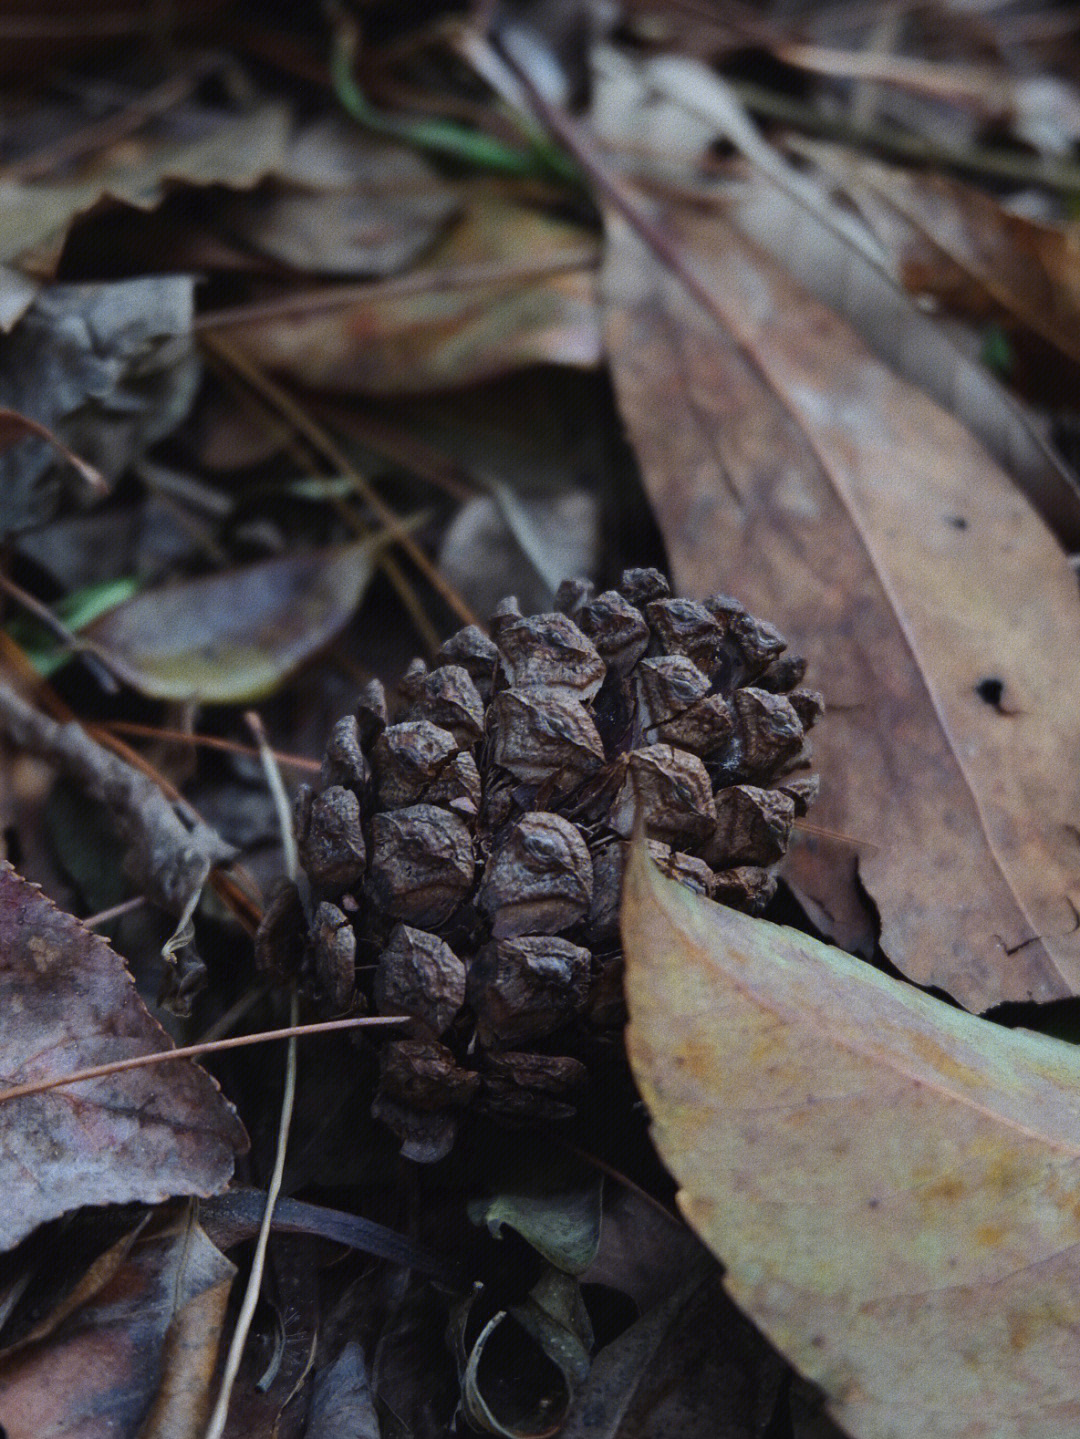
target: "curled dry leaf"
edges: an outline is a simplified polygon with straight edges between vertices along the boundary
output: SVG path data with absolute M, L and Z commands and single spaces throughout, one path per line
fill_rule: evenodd
M 107 654 L 111 665 L 132 687 L 153 698 L 224 704 L 247 703 L 271 692 L 347 624 L 368 583 L 384 540 L 378 536 L 323 550 L 302 551 L 144 593 L 109 611 L 83 633 Z
M 806 935 L 723 909 L 659 875 L 639 843 L 629 864 L 623 908 L 631 1065 L 653 1121 L 653 1141 L 679 1184 L 682 1212 L 725 1266 L 725 1288 L 801 1372 L 822 1387 L 844 1432 L 856 1439 L 1056 1439 L 1080 1429 L 1078 1354 L 1080 1271 L 1080 1051 L 1059 1041 L 992 1025 L 932 998 Z
M 721 222 L 685 208 L 664 217 L 686 263 L 709 293 L 714 314 L 707 312 L 620 221 L 611 221 L 605 276 L 608 344 L 617 394 L 681 591 L 695 595 L 722 587 L 776 622 L 803 655 L 832 712 L 814 745 L 823 790 L 814 825 L 851 839 L 831 846 L 839 861 L 814 874 L 795 845 L 786 870 L 828 927 L 855 899 L 853 870 L 840 862 L 854 843 L 862 879 L 880 910 L 883 948 L 904 972 L 979 1011 L 1004 1000 L 1047 999 L 1080 992 L 1080 930 L 1070 894 L 1080 895 L 1080 851 L 1073 828 L 1080 813 L 1080 710 L 1063 697 L 1080 691 L 1080 621 L 1074 576 L 1046 528 L 978 443 L 950 416 L 875 359 L 847 326 L 794 285 L 774 263 Z
M 54 274 L 73 223 L 96 208 L 120 203 L 148 211 L 159 205 L 172 185 L 252 187 L 283 164 L 290 123 L 288 108 L 267 101 L 237 115 L 189 102 L 157 122 L 154 134 L 144 134 L 142 144 L 132 145 L 127 137 L 105 153 L 97 155 L 82 175 L 56 183 L 8 181 L 0 195 L 0 260 L 46 279 Z
M 0 1250 L 8 1250 L 40 1224 L 81 1206 L 138 1202 L 155 1203 L 175 1195 L 210 1195 L 224 1188 L 232 1175 L 234 1155 L 248 1143 L 242 1125 L 210 1076 L 192 1062 L 177 1060 L 165 1068 L 151 1066 L 10 1101 L 0 1107 L 0 1176 L 6 1201 L 0 1214 Z M 0 1057 L 3 1087 L 60 1076 L 95 1064 L 170 1047 L 167 1036 L 143 1006 L 123 962 L 101 938 L 58 909 L 5 862 L 0 865 L 0 1007 L 5 1017 Z
M 47 428 L 10 450 L 0 446 L 0 537 L 50 518 L 65 494 L 72 455 L 62 450 L 64 463 L 57 465 L 57 449 L 66 446 L 81 458 L 84 483 L 88 465 L 111 481 L 183 420 L 195 396 L 200 372 L 191 337 L 195 280 L 189 275 L 139 276 L 110 283 L 55 285 L 39 294 L 12 333 L 0 335 L 0 405 Z

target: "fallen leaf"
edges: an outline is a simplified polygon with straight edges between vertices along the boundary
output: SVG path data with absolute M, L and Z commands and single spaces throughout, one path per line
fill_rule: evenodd
M 594 572 L 599 548 L 600 516 L 596 496 L 583 488 L 547 495 L 520 497 L 501 480 L 488 480 L 494 494 L 475 497 L 463 504 L 445 531 L 438 551 L 439 569 L 478 615 L 490 614 L 502 597 L 513 592 L 525 613 L 549 611 L 559 582 L 564 576 Z
M 632 1069 L 651 1116 L 653 1141 L 679 1184 L 681 1211 L 724 1265 L 726 1290 L 802 1374 L 821 1386 L 839 1423 L 853 1439 L 1056 1439 L 1080 1428 L 1076 1338 L 1080 1323 L 1080 1052 L 1066 1043 L 980 1021 L 806 935 L 714 905 L 661 876 L 636 844 L 625 882 L 622 922 L 630 1016 L 628 1043 Z
M 66 1319 L 52 1335 L 0 1362 L 0 1420 L 9 1439 L 103 1439 L 198 1439 L 205 1419 L 206 1386 L 215 1362 L 235 1267 L 212 1245 L 189 1215 L 178 1219 L 164 1216 L 137 1240 L 128 1259 L 96 1297 Z
M 500 1238 L 504 1225 L 514 1230 L 542 1255 L 549 1264 L 569 1274 L 582 1274 L 595 1258 L 600 1240 L 603 1190 L 602 1174 L 568 1153 L 544 1153 L 542 1165 L 529 1157 L 515 1154 L 501 1177 L 495 1181 L 496 1192 L 488 1199 L 469 1205 L 469 1216 L 476 1225 L 486 1225 L 493 1237 Z
M 161 1201 L 175 1195 L 209 1195 L 223 1189 L 232 1174 L 234 1154 L 247 1146 L 243 1127 L 208 1073 L 189 1061 L 173 1061 L 166 1071 L 151 1066 L 10 1101 L 0 1107 L 0 1174 L 6 1201 L 0 1213 L 0 1252 L 11 1248 L 40 1224 L 81 1206 Z M 172 1047 L 138 998 L 131 975 L 106 942 L 64 913 L 5 862 L 0 862 L 0 1008 L 6 1017 L 0 1051 L 2 1087 L 54 1078 L 97 1064 Z
M 460 1306 L 450 1325 L 461 1364 L 461 1408 L 471 1428 L 506 1439 L 545 1439 L 558 1432 L 576 1391 L 588 1379 L 593 1333 L 578 1282 L 568 1274 L 548 1264 L 526 1299 L 508 1312 L 499 1310 L 483 1327 L 470 1348 L 464 1339 L 473 1299 Z
M 641 67 L 639 83 L 657 87 L 668 102 L 678 101 L 695 124 L 710 120 L 719 134 L 729 137 L 753 165 L 751 176 L 725 197 L 726 212 L 733 221 L 809 291 L 851 322 L 874 351 L 907 380 L 920 387 L 961 420 L 983 442 L 1006 471 L 1014 476 L 1065 544 L 1074 549 L 1080 542 L 1080 489 L 1077 480 L 1027 412 L 977 359 L 963 352 L 938 321 L 922 312 L 901 286 L 890 268 L 887 247 L 850 209 L 830 194 L 836 178 L 798 169 L 760 135 L 729 84 L 700 62 L 665 56 Z M 802 151 L 821 157 L 825 147 L 803 145 Z
M 405 268 L 433 244 L 461 205 L 456 187 L 444 179 L 414 148 L 378 137 L 328 116 L 304 128 L 291 144 L 277 172 L 275 183 L 255 196 L 238 196 L 226 212 L 229 231 L 253 245 L 260 252 L 304 272 L 333 276 L 388 275 Z
M 727 212 L 740 231 L 769 254 L 812 295 L 850 323 L 873 352 L 901 376 L 959 419 L 985 446 L 999 466 L 1013 477 L 1065 545 L 1080 543 L 1080 492 L 1074 475 L 1021 402 L 1015 399 L 982 363 L 965 352 L 935 317 L 924 313 L 886 272 L 875 267 L 856 251 L 838 243 L 835 233 L 769 182 L 753 178 L 734 194 Z
M 465 215 L 429 256 L 424 271 L 432 283 L 422 286 L 415 271 L 404 291 L 362 294 L 330 309 L 293 307 L 287 315 L 231 322 L 222 333 L 250 362 L 314 389 L 373 395 L 396 395 L 458 387 L 540 363 L 592 368 L 600 362 L 600 338 L 592 272 L 595 238 L 583 228 L 523 205 L 510 203 L 480 187 Z M 521 274 L 524 256 L 526 266 L 541 276 Z M 563 272 L 543 275 L 545 265 Z
M 189 101 L 150 124 L 134 141 L 129 136 L 104 153 L 96 155 L 79 176 L 56 183 L 6 181 L 0 189 L 0 262 L 21 267 L 31 274 L 51 278 L 55 272 L 70 229 L 75 220 L 101 205 L 121 203 L 149 211 L 161 203 L 169 185 L 252 187 L 282 163 L 290 125 L 289 108 L 273 101 L 255 106 L 243 113 L 233 114 Z
M 313 1381 L 309 1417 L 305 1433 L 306 1439 L 338 1439 L 345 1433 L 353 1439 L 379 1439 L 380 1431 L 362 1347 L 356 1340 L 349 1340 L 335 1359 L 317 1373 Z
M 958 299 L 963 308 L 983 315 L 990 309 L 1005 312 L 1070 357 L 1080 360 L 1080 238 L 1073 228 L 1039 223 L 1010 211 L 990 195 L 942 174 L 901 170 L 866 159 L 847 156 L 839 173 L 843 190 L 860 209 L 893 256 L 901 278 L 910 290 L 937 295 L 952 308 Z M 922 257 L 927 244 L 938 254 L 927 263 Z
M 81 459 L 80 473 L 112 481 L 150 445 L 168 434 L 187 415 L 201 375 L 191 336 L 195 281 L 188 275 L 133 278 L 108 284 L 56 285 L 42 291 L 12 333 L 0 336 L 0 405 L 51 432 L 44 438 L 32 438 L 0 454 L 0 535 L 49 519 L 63 497 L 64 472 L 57 469 L 56 447 L 61 445 L 66 465 L 73 450 Z
M 83 632 L 86 638 L 108 654 L 110 665 L 136 690 L 155 699 L 194 700 L 213 705 L 251 702 L 272 692 L 298 667 L 332 639 L 350 619 L 370 579 L 376 558 L 386 539 L 377 536 L 322 550 L 301 551 L 143 593 L 106 613 Z
M 919 983 L 938 985 L 973 1010 L 1008 1000 L 1048 999 L 1080 991 L 1080 937 L 1070 891 L 1079 892 L 1080 851 L 1073 828 L 1080 813 L 1080 711 L 1061 698 L 1080 690 L 1080 622 L 1074 575 L 1041 521 L 967 430 L 875 359 L 842 321 L 809 298 L 766 257 L 720 221 L 686 210 L 669 209 L 665 223 L 717 313 L 708 313 L 620 221 L 611 221 L 605 279 L 608 347 L 617 396 L 666 543 L 678 589 L 689 595 L 726 590 L 777 623 L 809 661 L 810 682 L 824 691 L 831 715 L 815 734 L 815 762 L 823 781 L 813 827 L 844 837 L 833 848 L 859 850 L 859 873 L 881 914 L 881 943 L 892 961 Z M 852 902 L 852 868 L 837 864 L 804 880 L 822 918 Z M 803 884 L 796 845 L 786 874 Z
M 576 1397 L 559 1439 L 744 1439 L 757 1439 L 767 1431 L 778 1400 L 785 1365 L 723 1293 L 717 1269 L 708 1263 L 687 1281 L 596 1355 L 587 1383 Z

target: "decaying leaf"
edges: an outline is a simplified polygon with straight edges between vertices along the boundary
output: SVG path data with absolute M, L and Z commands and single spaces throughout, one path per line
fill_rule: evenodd
M 0 1420 L 9 1439 L 103 1439 L 197 1439 L 202 1430 L 234 1267 L 209 1241 L 189 1213 L 176 1218 L 163 1214 L 136 1242 L 128 1259 L 92 1301 L 68 1317 L 52 1335 L 0 1362 Z
M 41 293 L 12 333 L 0 336 L 0 404 L 49 429 L 50 435 L 30 438 L 0 455 L 0 536 L 49 518 L 59 504 L 72 456 L 65 450 L 58 468 L 57 443 L 76 453 L 83 462 L 111 482 L 150 445 L 167 434 L 187 415 L 201 375 L 191 336 L 195 285 L 191 276 L 137 277 L 109 284 L 56 285 Z
M 516 1154 L 491 1197 L 470 1207 L 470 1217 L 476 1225 L 484 1224 L 495 1237 L 500 1237 L 504 1226 L 515 1230 L 552 1265 L 567 1273 L 582 1274 L 594 1260 L 600 1242 L 603 1186 L 601 1174 L 566 1152 L 546 1153 L 542 1164 Z
M 384 538 L 373 537 L 323 550 L 300 551 L 141 594 L 108 612 L 85 631 L 86 637 L 107 652 L 112 667 L 138 691 L 155 698 L 226 704 L 247 702 L 267 695 L 347 624 L 369 581 Z
M 427 258 L 432 284 L 395 293 L 373 294 L 330 309 L 295 310 L 284 316 L 228 324 L 228 343 L 256 364 L 312 388 L 385 396 L 453 388 L 539 363 L 594 367 L 600 360 L 600 338 L 592 272 L 594 239 L 588 231 L 530 207 L 502 201 L 482 188 L 468 212 Z M 522 263 L 540 272 L 540 278 L 522 277 Z
M 725 1286 L 738 1304 L 801 1371 L 825 1390 L 837 1421 L 856 1439 L 1060 1439 L 1080 1427 L 1077 1335 L 1080 1330 L 1080 1052 L 1061 1042 L 969 1016 L 807 936 L 718 907 L 659 875 L 639 844 L 628 868 L 623 911 L 631 1064 L 653 1121 L 653 1141 L 681 1187 L 680 1208 L 725 1267 Z
M 712 1265 L 698 1266 L 698 1272 L 600 1351 L 560 1433 L 560 1439 L 734 1439 L 755 1439 L 766 1433 L 775 1409 L 785 1365 L 722 1292 L 719 1273 Z
M 915 305 L 894 276 L 887 245 L 830 194 L 838 170 L 847 177 L 853 169 L 847 155 L 823 176 L 801 172 L 763 139 L 741 107 L 730 85 L 697 61 L 666 56 L 639 69 L 638 84 L 658 85 L 662 97 L 679 103 L 696 126 L 709 121 L 752 161 L 751 174 L 727 199 L 727 211 L 734 223 L 811 293 L 852 324 L 875 353 L 901 375 L 957 416 L 986 446 L 997 461 L 1019 484 L 1070 549 L 1080 543 L 1080 498 L 1076 478 L 1030 416 L 985 367 L 963 351 L 941 325 Z M 820 160 L 824 146 L 808 147 Z
M 0 1213 L 0 1250 L 10 1249 L 38 1225 L 80 1206 L 160 1201 L 175 1195 L 217 1193 L 232 1175 L 234 1153 L 247 1146 L 243 1127 L 209 1075 L 193 1063 L 175 1060 L 164 1073 L 154 1065 L 10 1101 L 0 1107 L 0 1172 L 6 1201 Z M 125 965 L 104 941 L 58 908 L 5 863 L 0 864 L 0 1007 L 5 1017 L 0 1053 L 2 1087 L 60 1076 L 92 1065 L 170 1047 L 166 1034 L 143 1007 Z
M 1061 698 L 1080 689 L 1080 622 L 1073 574 L 1043 523 L 965 429 L 872 356 L 844 323 L 796 287 L 773 262 L 717 220 L 685 209 L 668 211 L 665 221 L 718 313 L 707 313 L 622 223 L 611 222 L 605 279 L 608 341 L 618 399 L 668 548 L 678 589 L 690 596 L 724 588 L 777 622 L 825 695 L 832 717 L 814 741 L 823 794 L 814 823 L 858 846 L 860 875 L 881 913 L 883 947 L 896 964 L 919 982 L 936 984 L 976 1011 L 1007 999 L 1047 999 L 1080 991 L 1080 934 L 1070 893 L 1080 892 L 1080 855 L 1073 829 L 1080 811 L 1080 709 Z M 839 864 L 804 876 L 795 846 L 787 873 L 815 901 L 823 922 L 851 900 L 851 870 Z
M 238 196 L 228 210 L 230 232 L 244 238 L 259 251 L 301 271 L 335 276 L 392 274 L 414 261 L 430 246 L 459 208 L 457 188 L 445 179 L 413 148 L 377 137 L 333 116 L 325 116 L 303 128 L 292 141 L 276 172 L 276 183 L 255 195 Z

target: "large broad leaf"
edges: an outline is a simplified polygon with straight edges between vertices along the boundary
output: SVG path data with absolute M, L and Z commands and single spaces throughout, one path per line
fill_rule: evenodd
M 689 595 L 728 590 L 787 632 L 833 712 L 814 740 L 823 793 L 813 823 L 849 840 L 797 845 L 790 872 L 827 927 L 857 901 L 848 845 L 857 847 L 861 876 L 880 912 L 884 950 L 909 976 L 945 989 L 974 1010 L 1008 999 L 1046 999 L 1080 991 L 1080 936 L 1070 892 L 1080 893 L 1080 850 L 1073 830 L 1080 812 L 1080 708 L 1067 697 L 1080 691 L 1080 617 L 1074 575 L 1043 523 L 967 430 L 874 357 L 845 323 L 805 295 L 774 263 L 718 220 L 683 209 L 664 218 L 683 256 L 711 298 L 707 311 L 620 221 L 611 223 L 605 279 L 608 343 L 617 395 L 668 550 L 678 587 Z M 828 843 L 827 864 L 813 867 L 806 855 Z
M 985 444 L 999 464 L 1019 482 L 1039 510 L 1071 549 L 1080 543 L 1080 498 L 1075 477 L 1026 412 L 981 364 L 964 352 L 934 318 L 923 313 L 895 280 L 887 250 L 861 222 L 829 193 L 835 177 L 825 182 L 796 168 L 760 136 L 730 86 L 698 61 L 665 56 L 642 67 L 639 82 L 657 86 L 669 102 L 677 102 L 694 124 L 711 123 L 750 160 L 754 173 L 730 200 L 729 212 L 735 223 L 813 294 L 851 322 L 874 351 L 894 369 L 950 410 Z M 845 175 L 851 171 L 845 156 L 837 165 Z
M 380 536 L 324 550 L 302 551 L 142 594 L 108 612 L 83 633 L 108 654 L 110 664 L 132 686 L 151 698 L 239 704 L 267 695 L 347 624 L 369 581 L 377 554 L 385 542 Z
M 209 1075 L 190 1061 L 171 1061 L 164 1070 L 149 1066 L 12 1100 L 0 1106 L 0 1181 L 6 1201 L 0 1211 L 0 1251 L 9 1249 L 39 1225 L 81 1206 L 159 1201 L 175 1195 L 209 1195 L 223 1189 L 232 1175 L 234 1152 L 247 1146 L 243 1127 Z M 0 1009 L 5 1017 L 0 1048 L 1 1087 L 62 1077 L 85 1068 L 171 1047 L 165 1033 L 147 1012 L 120 957 L 100 938 L 61 910 L 5 863 L 0 863 Z
M 738 1304 L 802 1372 L 826 1390 L 834 1415 L 853 1439 L 1060 1439 L 1080 1430 L 1080 1052 L 1061 1042 L 998 1027 L 953 1008 L 809 937 L 712 904 L 660 876 L 639 844 L 628 867 L 623 910 L 631 1064 L 653 1121 L 653 1140 L 679 1184 L 682 1212 L 725 1265 L 725 1286 Z

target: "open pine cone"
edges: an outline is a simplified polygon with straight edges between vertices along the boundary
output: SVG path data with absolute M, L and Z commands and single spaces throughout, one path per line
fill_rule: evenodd
M 312 892 L 304 971 L 323 1007 L 338 1013 L 370 1002 L 379 1013 L 410 1015 L 411 1027 L 382 1042 L 375 1114 L 395 1129 L 409 1158 L 430 1161 L 447 1154 L 466 1106 L 512 1121 L 568 1117 L 588 1077 L 590 1052 L 623 1024 L 618 908 L 628 842 L 641 815 L 658 866 L 685 885 L 743 910 L 758 911 L 770 900 L 792 824 L 816 793 L 816 777 L 808 776 L 805 732 L 822 712 L 821 696 L 800 686 L 805 662 L 787 656 L 781 634 L 723 595 L 697 602 L 673 597 L 659 571 L 625 571 L 619 589 L 596 595 L 588 582 L 565 582 L 556 597 L 557 613 L 523 616 L 512 598 L 501 603 L 491 621 L 491 638 L 472 625 L 445 642 L 437 669 L 415 660 L 401 682 L 402 707 L 392 724 L 381 684 L 367 685 L 354 712 L 334 725 L 317 789 L 301 787 L 296 804 L 297 843 Z M 262 964 L 278 969 L 302 910 L 295 889 L 272 904 L 257 943 Z M 357 964 L 368 983 L 356 995 Z

